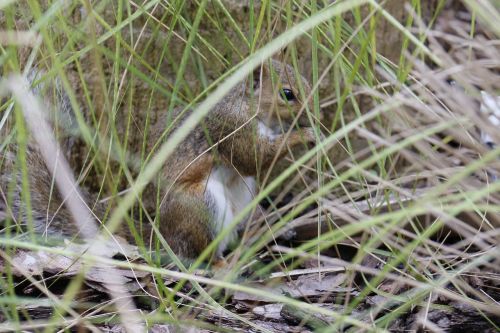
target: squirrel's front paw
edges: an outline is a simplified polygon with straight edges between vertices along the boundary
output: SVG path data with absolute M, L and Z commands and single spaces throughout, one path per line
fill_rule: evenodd
M 314 128 L 310 127 L 300 128 L 300 134 L 304 141 L 309 143 L 310 142 L 315 142 L 316 140 L 316 136 L 314 130 Z
M 307 127 L 302 129 L 302 134 L 306 142 L 315 144 L 320 142 L 324 140 L 325 138 L 325 136 L 320 132 L 322 131 L 318 131 L 318 134 L 316 134 L 315 129 L 311 127 Z

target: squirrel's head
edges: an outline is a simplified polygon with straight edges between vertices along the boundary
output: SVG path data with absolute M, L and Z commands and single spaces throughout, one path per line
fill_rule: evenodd
M 310 96 L 311 90 L 310 85 L 306 79 L 295 71 L 293 67 L 274 59 L 271 59 L 265 62 L 255 70 L 253 75 L 254 81 L 253 89 L 255 102 L 260 104 L 258 118 L 271 128 L 281 127 L 287 129 L 297 117 L 297 125 L 303 127 L 308 127 L 312 126 L 306 113 L 312 111 L 312 103 L 310 97 L 305 106 L 306 100 Z

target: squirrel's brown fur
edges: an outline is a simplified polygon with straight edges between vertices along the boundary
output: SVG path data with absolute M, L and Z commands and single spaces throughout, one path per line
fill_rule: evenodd
M 274 159 L 282 157 L 287 152 L 285 145 L 292 147 L 302 143 L 315 141 L 312 128 L 294 128 L 287 134 L 303 103 L 300 99 L 299 84 L 303 87 L 306 97 L 310 92 L 310 86 L 303 77 L 297 77 L 291 67 L 272 60 L 254 73 L 254 82 L 248 81 L 237 86 L 212 109 L 202 123 L 198 125 L 176 149 L 162 167 L 160 180 L 149 188 L 144 195 L 152 210 L 156 208 L 156 193 L 160 193 L 159 230 L 174 251 L 184 257 L 193 258 L 199 255 L 207 246 L 250 200 L 255 191 L 255 176 L 267 170 Z M 46 231 L 51 234 L 75 235 L 76 231 L 65 208 L 55 190 L 51 193 L 52 178 L 35 148 L 28 153 L 29 182 L 31 191 L 31 204 L 36 230 L 40 232 Z M 16 220 L 26 220 L 26 216 L 20 213 L 24 210 L 20 196 L 20 177 L 13 175 L 8 163 L 4 163 L 0 183 L 3 193 L 7 194 L 8 185 L 14 180 L 15 189 L 10 207 Z M 168 115 L 164 114 L 151 129 L 147 144 L 150 149 L 160 140 L 166 129 Z M 102 218 L 106 209 L 105 205 L 98 203 L 93 207 L 96 215 Z M 175 123 L 181 126 L 186 115 L 180 115 L 180 110 L 176 110 L 170 119 L 181 118 Z M 218 246 L 215 256 L 220 257 L 231 237 Z M 308 123 L 305 110 L 297 121 L 297 125 L 304 126 Z M 96 204 L 91 195 L 85 194 L 89 205 Z M 130 233 L 122 229 L 119 233 L 130 238 Z M 142 236 L 149 241 L 147 232 Z

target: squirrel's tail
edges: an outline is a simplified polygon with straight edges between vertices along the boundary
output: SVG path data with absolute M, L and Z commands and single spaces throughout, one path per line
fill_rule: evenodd
M 28 139 L 27 149 L 22 153 L 13 140 L 11 144 L 6 145 L 0 152 L 0 232 L 5 233 L 8 229 L 12 233 L 22 230 L 30 230 L 42 235 L 73 237 L 77 236 L 78 232 L 64 203 L 65 199 L 60 196 L 54 181 L 53 173 L 48 169 L 36 143 L 33 139 Z M 48 117 L 51 124 L 68 133 L 75 126 L 74 114 L 67 97 L 57 79 L 51 84 L 41 84 L 32 90 L 37 97 L 43 99 L 44 105 L 53 109 L 50 113 L 57 116 Z M 102 218 L 106 210 L 106 205 L 98 202 L 89 194 L 82 190 L 83 199 L 91 208 L 98 218 Z M 61 139 L 62 155 L 67 155 L 74 139 L 70 134 Z M 32 84 L 40 77 L 40 72 L 34 71 L 27 78 Z M 6 133 L 0 133 L 0 137 L 7 137 Z

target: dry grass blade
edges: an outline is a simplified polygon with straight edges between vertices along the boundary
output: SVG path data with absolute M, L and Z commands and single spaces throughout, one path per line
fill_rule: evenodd
M 0 45 L 16 45 L 33 47 L 41 42 L 41 36 L 31 31 L 0 31 Z

